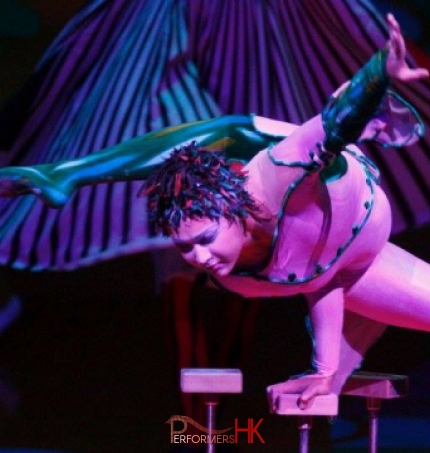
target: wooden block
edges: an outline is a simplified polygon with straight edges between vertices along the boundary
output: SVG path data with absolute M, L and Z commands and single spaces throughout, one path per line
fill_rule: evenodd
M 279 415 L 292 416 L 334 416 L 338 414 L 338 398 L 336 394 L 320 395 L 315 398 L 311 407 L 303 410 L 298 407 L 297 402 L 299 398 L 300 394 L 284 394 L 279 396 L 278 401 L 278 407 L 275 413 Z
M 403 397 L 408 394 L 409 381 L 407 376 L 401 375 L 364 372 L 356 372 L 347 381 L 344 386 L 341 393 L 343 395 L 364 397 L 368 398 L 391 399 Z
M 185 393 L 204 393 L 208 394 L 229 393 L 242 393 L 243 387 L 243 380 L 241 371 L 238 369 L 218 369 L 197 368 L 193 369 L 181 369 L 181 390 Z

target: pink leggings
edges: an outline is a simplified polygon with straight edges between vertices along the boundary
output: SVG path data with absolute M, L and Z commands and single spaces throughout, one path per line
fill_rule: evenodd
M 386 325 L 392 325 L 417 330 L 430 331 L 430 265 L 391 243 L 387 243 L 374 261 L 363 275 L 345 293 L 345 314 L 341 341 L 339 369 L 334 379 L 334 391 L 339 393 L 344 382 L 348 375 L 358 367 L 366 351 L 378 339 L 385 329 Z
M 430 331 L 430 265 L 391 243 L 387 243 L 363 275 L 345 294 L 345 308 L 358 314 L 386 324 L 418 330 Z

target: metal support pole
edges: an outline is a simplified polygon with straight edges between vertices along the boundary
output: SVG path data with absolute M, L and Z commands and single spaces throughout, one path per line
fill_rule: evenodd
M 309 449 L 309 444 L 310 432 L 312 425 L 312 416 L 299 416 L 298 419 L 299 441 L 299 453 L 308 453 Z
M 372 398 L 370 397 L 366 399 L 366 404 L 368 412 L 369 422 L 369 434 L 368 453 L 377 453 L 378 449 L 378 429 L 379 413 L 381 406 L 381 400 L 378 398 Z
M 209 431 L 209 436 L 212 437 L 212 434 L 215 429 L 215 424 L 216 418 L 215 409 L 218 404 L 219 400 L 218 395 L 214 394 L 207 394 L 205 398 L 206 409 L 207 419 L 207 427 Z M 215 453 L 215 444 L 211 442 L 207 442 L 206 447 L 206 453 Z

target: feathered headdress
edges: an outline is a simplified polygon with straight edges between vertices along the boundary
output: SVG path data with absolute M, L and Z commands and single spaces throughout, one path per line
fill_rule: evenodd
M 155 230 L 167 235 L 177 230 L 181 221 L 186 219 L 205 218 L 216 220 L 222 217 L 231 222 L 238 220 L 242 222 L 250 215 L 255 217 L 259 208 L 255 201 L 245 189 L 246 172 L 238 168 L 234 164 L 226 162 L 224 153 L 220 151 L 214 151 L 199 147 L 195 141 L 188 145 L 175 149 L 160 167 L 151 174 L 139 192 L 137 196 L 147 196 L 148 202 L 149 219 Z

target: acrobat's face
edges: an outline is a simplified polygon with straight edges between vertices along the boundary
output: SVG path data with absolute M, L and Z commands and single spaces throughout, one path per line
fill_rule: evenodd
M 245 240 L 245 233 L 242 225 L 235 222 L 230 223 L 222 217 L 219 222 L 211 220 L 207 218 L 202 219 L 186 220 L 180 223 L 178 231 L 171 235 L 175 245 L 186 261 L 193 266 L 205 270 L 219 277 L 225 276 L 231 273 L 240 256 Z

